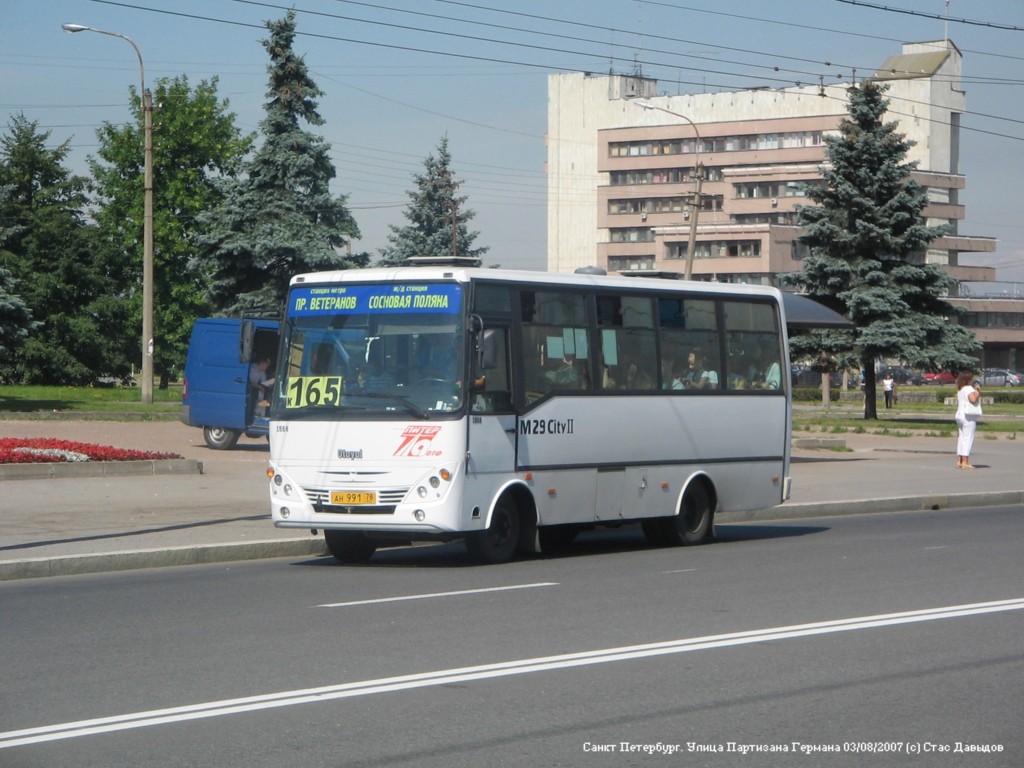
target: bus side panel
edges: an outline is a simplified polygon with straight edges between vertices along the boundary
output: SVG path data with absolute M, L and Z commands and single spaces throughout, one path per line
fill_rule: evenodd
M 597 471 L 591 468 L 537 471 L 529 484 L 533 490 L 537 506 L 538 526 L 573 523 L 592 523 L 595 519 L 595 510 L 597 502 Z
M 787 458 L 787 401 L 783 395 L 691 395 L 634 397 L 594 396 L 554 398 L 529 411 L 520 420 L 517 470 L 534 472 L 539 478 L 543 472 L 594 467 L 606 472 L 624 467 L 623 517 L 632 518 L 674 513 L 677 494 L 694 472 L 704 472 L 714 481 L 722 510 L 759 509 L 780 503 Z M 638 430 L 637 424 L 652 425 Z

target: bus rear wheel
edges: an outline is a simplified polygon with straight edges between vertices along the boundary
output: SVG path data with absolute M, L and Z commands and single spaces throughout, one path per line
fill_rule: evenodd
M 669 545 L 692 545 L 701 543 L 709 532 L 712 513 L 711 497 L 706 485 L 701 482 L 695 482 L 686 491 L 678 514 L 667 520 L 666 533 Z
M 466 536 L 465 542 L 467 550 L 474 559 L 483 564 L 497 564 L 510 561 L 516 553 L 519 544 L 521 521 L 518 505 L 511 496 L 505 495 L 496 504 L 490 524 L 487 529 L 471 533 Z
M 709 533 L 713 509 L 710 492 L 703 482 L 695 482 L 686 491 L 678 514 L 671 517 L 643 520 L 642 529 L 649 543 L 655 546 L 687 546 L 701 543 Z
M 332 556 L 340 562 L 348 564 L 362 564 L 367 562 L 376 551 L 377 544 L 363 533 L 346 531 L 330 530 L 325 530 L 324 534 L 327 547 Z

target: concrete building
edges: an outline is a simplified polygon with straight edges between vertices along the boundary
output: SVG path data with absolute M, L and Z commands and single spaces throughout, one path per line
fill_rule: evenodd
M 657 81 L 642 76 L 571 73 L 549 76 L 548 133 L 548 270 L 565 272 L 593 264 L 615 272 L 643 270 L 684 273 L 692 247 L 692 279 L 777 284 L 779 274 L 798 270 L 805 248 L 797 242 L 796 206 L 810 202 L 801 195 L 802 184 L 820 181 L 826 157 L 823 137 L 848 116 L 846 85 L 826 84 L 774 90 L 659 95 Z M 965 213 L 958 196 L 967 181 L 959 166 L 960 120 L 966 101 L 960 86 L 962 55 L 951 41 L 904 44 L 902 52 L 887 59 L 870 77 L 888 84 L 889 116 L 915 144 L 907 158 L 919 164 L 914 176 L 927 190 L 929 203 L 923 212 L 929 224 L 950 224 L 952 233 L 933 242 L 920 258 L 939 265 L 960 282 L 995 280 L 995 269 L 960 265 L 960 253 L 995 251 L 995 239 L 959 234 Z M 967 307 L 986 349 L 983 365 L 1014 367 L 1019 353 L 1024 366 L 1024 301 L 1012 311 L 1021 315 L 1018 328 L 989 335 L 988 307 L 954 295 L 955 303 Z

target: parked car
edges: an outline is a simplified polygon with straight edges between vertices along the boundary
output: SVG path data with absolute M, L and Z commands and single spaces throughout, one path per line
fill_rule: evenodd
M 929 372 L 924 374 L 924 383 L 929 384 L 949 385 L 956 383 L 956 376 L 950 372 Z
M 909 369 L 900 367 L 893 367 L 891 368 L 884 368 L 879 371 L 876 377 L 876 381 L 881 381 L 885 376 L 887 372 L 891 372 L 896 383 L 902 385 L 919 385 L 925 383 L 925 377 L 918 373 Z
M 809 366 L 797 364 L 791 364 L 791 382 L 793 387 L 821 387 L 822 379 L 822 373 L 813 369 Z M 829 373 L 830 381 L 830 386 L 837 387 L 841 385 L 841 374 Z
M 984 386 L 1016 386 L 1020 385 L 1021 381 L 1020 375 L 1007 369 L 986 368 L 982 370 L 981 374 L 977 377 L 977 381 Z

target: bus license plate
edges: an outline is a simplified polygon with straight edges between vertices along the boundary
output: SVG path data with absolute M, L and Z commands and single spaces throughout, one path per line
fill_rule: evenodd
M 352 491 L 331 491 L 330 498 L 331 505 L 342 506 L 365 505 L 375 505 L 377 500 L 376 496 L 376 492 L 362 491 L 358 492 Z

